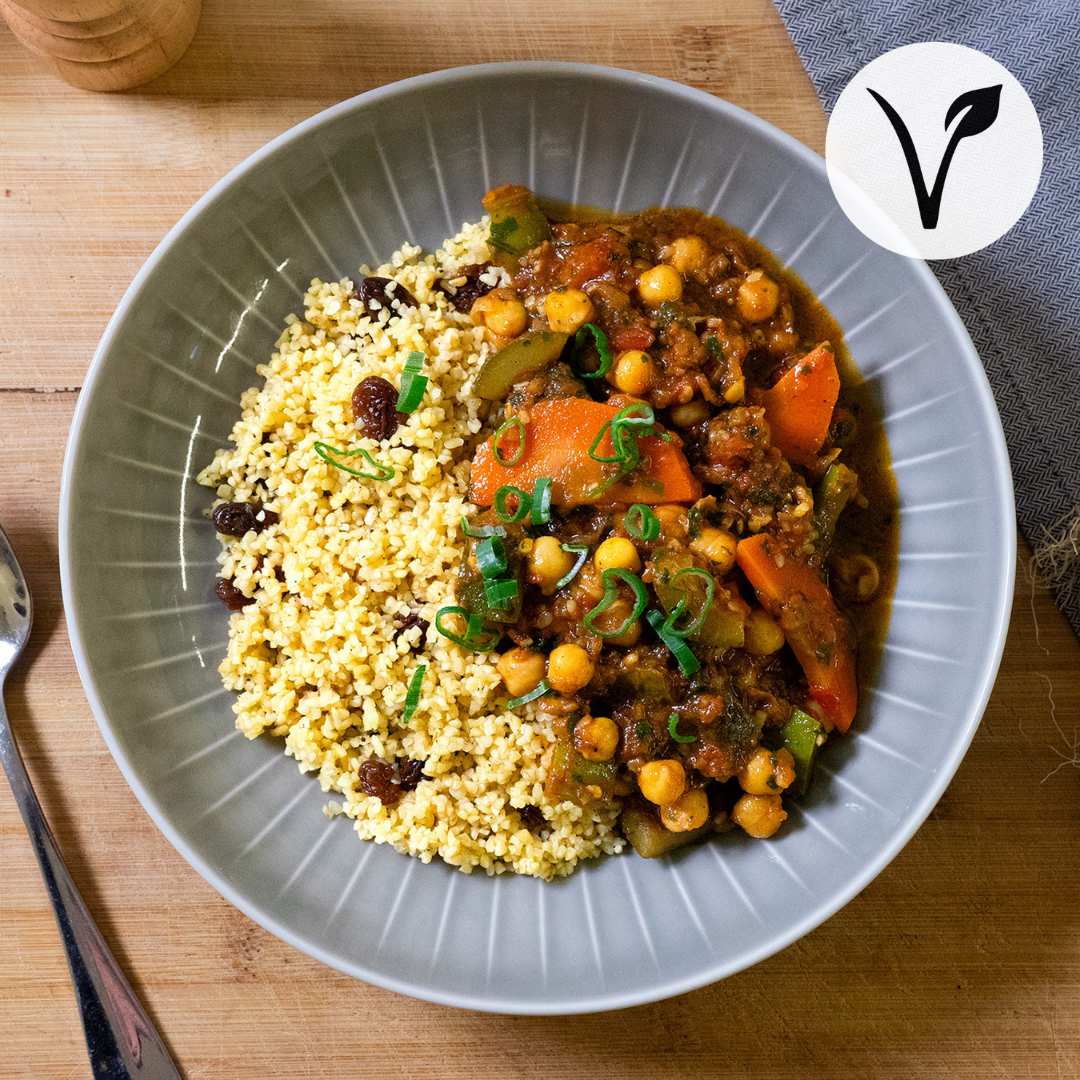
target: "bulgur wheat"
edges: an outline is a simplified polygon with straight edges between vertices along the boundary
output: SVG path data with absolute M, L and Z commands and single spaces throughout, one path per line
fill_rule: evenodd
M 269 512 L 263 525 L 238 537 L 222 535 L 221 571 L 244 606 L 231 614 L 228 653 L 220 668 L 225 685 L 236 692 L 237 727 L 248 737 L 284 736 L 286 753 L 337 797 L 326 812 L 351 816 L 359 835 L 428 861 L 436 855 L 463 870 L 508 871 L 548 878 L 568 873 L 580 859 L 622 849 L 613 809 L 590 809 L 544 797 L 544 758 L 554 739 L 532 704 L 511 714 L 493 656 L 467 652 L 434 631 L 437 609 L 451 603 L 462 552 L 459 518 L 470 511 L 468 452 L 483 428 L 482 403 L 469 393 L 488 351 L 483 329 L 452 307 L 435 283 L 454 279 L 456 269 L 489 261 L 487 221 L 469 226 L 432 256 L 406 245 L 375 273 L 405 288 L 418 306 L 394 303 L 370 315 L 353 293 L 353 282 L 313 282 L 304 299 L 305 316 L 289 315 L 271 361 L 257 370 L 266 382 L 245 392 L 231 442 L 198 477 L 223 502 L 257 503 Z M 379 375 L 398 387 L 409 352 L 424 354 L 425 398 L 391 437 L 379 443 L 361 436 L 349 399 L 360 380 Z M 393 467 L 393 478 L 383 483 L 345 472 L 316 453 L 316 441 L 341 450 L 364 448 L 379 465 Z M 379 762 L 383 779 L 399 786 L 400 798 L 388 805 L 363 788 L 365 762 Z M 406 693 L 420 665 L 426 665 L 416 714 L 405 724 Z M 359 457 L 348 460 L 360 472 L 373 472 Z M 503 283 L 504 271 L 492 268 L 490 284 Z

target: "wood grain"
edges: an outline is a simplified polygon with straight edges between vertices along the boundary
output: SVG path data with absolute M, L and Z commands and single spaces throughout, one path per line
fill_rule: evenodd
M 36 599 L 32 654 L 8 685 L 9 710 L 29 767 L 79 886 L 190 1080 L 345 1076 L 577 1080 L 632 1077 L 979 1078 L 1080 1076 L 1080 770 L 1066 763 L 1080 705 L 1080 647 L 1046 594 L 1020 581 L 1002 671 L 971 751 L 929 820 L 887 870 L 834 918 L 777 956 L 716 985 L 662 1003 L 598 1016 L 555 1019 L 491 1017 L 419 1002 L 340 976 L 273 938 L 226 903 L 172 850 L 141 809 L 106 750 L 78 680 L 64 629 L 56 548 L 59 480 L 67 429 L 96 341 L 130 280 L 165 232 L 208 186 L 267 140 L 325 106 L 381 83 L 450 65 L 512 58 L 586 60 L 642 70 L 696 85 L 755 112 L 821 151 L 826 120 L 777 15 L 768 0 L 574 5 L 554 0 L 525 5 L 419 0 L 406 6 L 312 0 L 208 0 L 193 45 L 173 70 L 137 92 L 102 97 L 75 90 L 41 71 L 5 27 L 0 31 L 0 517 L 25 561 Z M 36 864 L 8 789 L 0 788 L 0 1079 L 63 1080 L 90 1076 L 66 968 Z

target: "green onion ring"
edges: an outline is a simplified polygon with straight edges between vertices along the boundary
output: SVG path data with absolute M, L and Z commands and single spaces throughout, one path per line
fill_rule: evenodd
M 588 545 L 572 545 L 560 544 L 561 548 L 565 551 L 578 553 L 578 557 L 573 567 L 569 572 L 556 582 L 556 588 L 558 589 L 563 587 L 571 581 L 577 574 L 587 559 L 590 549 Z
M 680 743 L 690 743 L 696 741 L 696 736 L 681 736 L 677 734 L 676 728 L 679 718 L 678 714 L 674 712 L 669 716 L 668 729 L 669 733 L 672 739 Z
M 588 454 L 592 459 L 602 463 L 614 463 L 622 460 L 618 447 L 613 437 L 613 448 L 617 451 L 610 457 L 605 457 L 600 455 L 596 452 L 604 435 L 611 427 L 612 423 L 610 419 L 601 428 L 590 446 L 588 450 Z
M 574 372 L 582 378 L 598 378 L 607 375 L 611 369 L 613 361 L 613 354 L 606 335 L 599 327 L 591 323 L 586 323 L 575 333 L 573 352 L 572 356 Z M 586 345 L 590 333 L 593 339 L 600 357 L 600 367 L 594 372 L 583 372 L 576 363 L 577 356 Z
M 454 606 L 449 606 L 441 609 L 436 613 L 435 626 L 438 632 L 452 642 L 472 651 L 484 653 L 492 651 L 498 644 L 502 634 L 484 629 L 482 617 L 463 608 Z M 443 627 L 445 618 L 458 614 L 466 619 L 466 632 L 464 637 Z
M 484 579 L 493 579 L 504 573 L 508 566 L 506 549 L 503 540 L 499 537 L 493 536 L 484 539 L 476 545 L 475 553 L 477 564 Z
M 473 526 L 463 515 L 461 518 L 461 527 L 463 532 L 467 537 L 474 538 L 482 538 L 494 536 L 502 537 L 506 537 L 506 530 L 500 525 L 478 526 Z
M 683 674 L 692 675 L 700 669 L 700 664 L 685 642 L 679 637 L 669 632 L 665 625 L 665 617 L 661 612 L 654 610 L 646 612 L 645 617 L 654 630 L 664 643 L 673 653 Z
M 320 458 L 339 469 L 352 475 L 377 482 L 385 482 L 393 478 L 395 474 L 394 468 L 375 461 L 366 449 L 360 448 L 349 451 L 342 450 L 317 440 L 314 444 L 314 449 Z M 343 457 L 352 457 L 360 454 L 377 471 L 373 474 L 357 470 L 343 464 L 335 459 L 332 455 L 337 455 Z
M 505 467 L 511 467 L 519 462 L 524 452 L 526 436 L 525 425 L 519 418 L 515 417 L 504 422 L 495 432 L 492 439 L 492 453 L 498 465 Z M 500 440 L 507 431 L 515 426 L 520 433 L 519 442 L 516 452 L 510 460 L 503 460 L 500 451 Z
M 423 352 L 413 351 L 408 354 L 402 375 L 396 407 L 396 411 L 408 414 L 414 412 L 421 402 L 426 391 L 428 381 L 427 377 L 420 374 L 425 358 Z
M 542 477 L 537 479 L 534 485 L 532 496 L 531 519 L 532 524 L 545 524 L 551 521 L 552 479 L 548 477 Z
M 686 610 L 689 598 L 686 590 L 681 590 L 682 598 L 666 620 L 664 625 L 667 631 L 679 637 L 687 637 L 699 631 L 704 624 L 712 605 L 715 594 L 715 580 L 709 572 L 696 567 L 688 567 L 677 572 L 671 579 L 671 588 L 678 588 L 675 584 L 680 577 L 687 574 L 704 579 L 706 584 L 706 597 L 700 613 L 690 624 L 680 629 L 675 629 L 675 624 L 680 615 Z
M 496 492 L 493 504 L 496 514 L 503 523 L 514 524 L 522 521 L 530 513 L 532 506 L 532 500 L 528 493 L 512 485 L 503 485 Z M 516 510 L 510 511 L 507 506 L 507 498 L 514 496 L 519 500 Z
M 626 632 L 632 624 L 644 611 L 648 603 L 648 593 L 646 587 L 636 575 L 623 568 L 610 568 L 601 572 L 601 580 L 605 590 L 604 598 L 583 618 L 583 626 L 591 633 L 604 638 L 617 637 Z M 635 596 L 634 608 L 631 613 L 620 627 L 612 631 L 604 632 L 594 627 L 595 618 L 607 611 L 617 599 L 618 591 L 617 581 L 622 581 L 631 588 Z
M 638 503 L 631 506 L 624 516 L 624 527 L 632 538 L 649 542 L 654 541 L 660 534 L 662 525 L 648 505 Z
M 549 684 L 547 679 L 543 679 L 534 690 L 522 696 L 509 701 L 507 706 L 510 710 L 516 708 L 531 701 L 536 700 L 552 693 L 552 689 Z
M 484 581 L 485 600 L 493 607 L 502 609 L 508 607 L 517 598 L 519 591 L 519 584 L 516 578 L 498 578 Z
M 407 692 L 403 717 L 403 723 L 408 724 L 411 720 L 418 706 L 423 680 L 428 666 L 420 663 L 412 677 Z

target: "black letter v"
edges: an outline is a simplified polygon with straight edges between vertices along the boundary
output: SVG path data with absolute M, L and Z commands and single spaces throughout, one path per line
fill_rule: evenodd
M 937 227 L 941 201 L 946 177 L 954 154 L 960 141 L 964 138 L 984 132 L 995 122 L 998 114 L 1002 84 L 966 92 L 955 99 L 947 113 L 944 125 L 945 129 L 962 109 L 969 109 L 951 136 L 941 162 L 931 192 L 927 191 L 915 146 L 904 121 L 884 97 L 872 89 L 867 89 L 883 110 L 891 123 L 902 148 L 912 181 L 918 205 L 923 228 L 929 230 Z

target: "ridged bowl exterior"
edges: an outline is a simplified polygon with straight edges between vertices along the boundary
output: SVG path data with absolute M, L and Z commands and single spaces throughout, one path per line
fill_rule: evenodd
M 230 901 L 272 932 L 335 968 L 400 992 L 463 1007 L 515 1013 L 580 1013 L 654 1000 L 719 979 L 776 952 L 824 920 L 874 878 L 924 820 L 954 773 L 981 717 L 1001 655 L 1010 606 L 1015 548 L 1012 490 L 1001 429 L 981 366 L 963 326 L 927 267 L 873 246 L 837 209 L 821 159 L 770 125 L 705 93 L 636 73 L 578 65 L 535 63 L 456 69 L 406 81 L 346 101 L 285 133 L 222 180 L 175 226 L 135 279 L 105 333 L 82 392 L 65 461 L 60 532 L 65 604 L 79 671 L 107 742 L 139 799 L 179 852 Z M 320 811 L 328 797 L 269 739 L 250 742 L 239 734 L 216 669 L 226 647 L 227 615 L 212 593 L 218 545 L 205 513 L 213 495 L 193 478 L 225 441 L 249 386 L 311 277 L 337 279 L 379 262 L 406 240 L 432 249 L 482 212 L 478 199 L 490 186 L 522 182 L 549 198 L 622 210 L 691 204 L 726 218 L 776 252 L 830 308 L 884 413 L 902 503 L 900 568 L 888 643 L 850 736 L 828 747 L 816 785 L 777 839 L 764 843 L 733 835 L 658 862 L 628 856 L 587 863 L 567 881 L 546 885 L 529 878 L 470 876 L 357 839 L 347 819 L 328 822 Z

